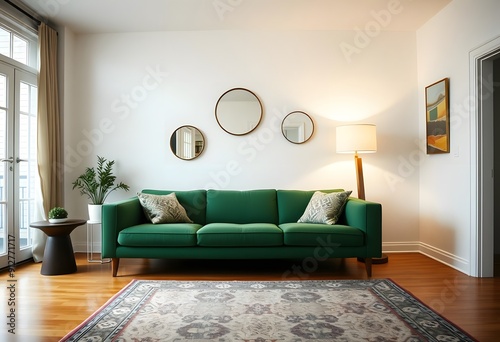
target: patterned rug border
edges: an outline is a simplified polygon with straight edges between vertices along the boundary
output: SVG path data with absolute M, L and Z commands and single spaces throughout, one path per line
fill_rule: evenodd
M 116 299 L 126 292 L 131 290 L 137 282 L 147 281 L 145 282 L 157 281 L 155 280 L 143 280 L 133 279 L 126 285 L 114 295 L 109 299 L 99 308 L 92 314 L 81 323 L 59 340 L 59 342 L 63 342 L 68 340 L 74 334 L 103 312 L 106 308 L 109 305 Z M 169 281 L 167 280 L 159 280 L 162 281 Z
M 222 284 L 243 286 L 246 284 L 272 284 L 286 287 L 286 285 L 291 286 L 292 284 L 301 285 L 305 283 L 312 283 L 319 284 L 321 283 L 358 284 L 368 288 L 368 283 L 373 289 L 377 283 L 387 283 L 399 292 L 408 295 L 411 300 L 417 303 L 424 309 L 436 316 L 439 320 L 451 330 L 463 335 L 472 341 L 478 341 L 468 333 L 457 325 L 446 318 L 419 299 L 412 292 L 405 289 L 396 282 L 390 278 L 383 278 L 379 279 L 357 280 L 336 279 L 326 280 L 289 280 L 285 281 L 279 280 L 265 280 L 261 281 L 241 280 L 229 280 L 225 281 L 221 280 L 214 281 L 210 280 L 161 280 L 133 279 L 126 285 L 108 300 L 98 309 L 81 323 L 65 335 L 59 342 L 69 341 L 76 333 L 102 314 L 106 309 L 109 306 L 122 295 L 126 295 L 142 284 L 153 283 L 187 284 L 208 285 L 215 288 L 215 285 L 223 286 Z M 386 298 L 378 291 L 379 296 L 385 299 L 384 303 L 390 307 L 398 317 L 402 318 L 399 308 Z
M 421 300 L 411 291 L 407 290 L 402 286 L 401 285 L 390 278 L 385 278 L 383 279 L 376 279 L 379 280 L 386 280 L 390 282 L 401 291 L 405 292 L 409 295 L 417 302 L 421 305 L 444 321 L 445 321 L 451 326 L 452 326 L 463 334 L 467 336 L 471 341 L 480 342 L 463 329 L 456 324 L 451 321 L 435 310 L 426 304 Z

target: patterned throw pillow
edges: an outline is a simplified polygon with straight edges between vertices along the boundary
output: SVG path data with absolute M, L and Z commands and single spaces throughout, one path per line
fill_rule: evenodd
M 137 195 L 146 215 L 153 224 L 166 223 L 191 223 L 193 222 L 188 216 L 185 210 L 178 201 L 174 192 L 167 195 L 158 195 L 139 193 Z
M 337 222 L 352 191 L 335 192 L 331 193 L 325 193 L 318 191 L 316 191 L 311 198 L 303 214 L 297 222 L 310 223 L 319 223 L 334 224 Z

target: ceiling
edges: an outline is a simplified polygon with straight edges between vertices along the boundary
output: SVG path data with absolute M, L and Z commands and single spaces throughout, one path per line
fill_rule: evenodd
M 268 29 L 335 30 L 352 30 L 358 28 L 363 30 L 367 27 L 382 28 L 388 30 L 416 30 L 453 0 L 234 0 L 53 0 L 49 1 L 31 0 L 18 0 L 38 13 L 52 24 L 66 26 L 76 33 L 134 32 L 147 31 L 196 30 L 264 30 Z

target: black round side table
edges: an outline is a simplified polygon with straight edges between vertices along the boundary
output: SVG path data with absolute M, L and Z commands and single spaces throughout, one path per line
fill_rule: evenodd
M 77 227 L 86 223 L 86 220 L 80 219 L 68 219 L 67 221 L 60 223 L 51 223 L 48 221 L 39 221 L 30 223 L 30 226 L 41 230 L 48 236 L 47 238 L 41 270 L 41 275 L 57 275 L 68 274 L 76 272 L 77 268 L 70 236 L 70 233 Z

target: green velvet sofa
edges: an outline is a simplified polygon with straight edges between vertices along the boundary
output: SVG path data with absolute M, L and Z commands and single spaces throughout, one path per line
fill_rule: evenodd
M 193 223 L 175 223 L 153 224 L 148 219 L 137 196 L 129 199 L 103 205 L 102 216 L 102 258 L 112 258 L 112 276 L 117 276 L 120 258 L 185 259 L 301 259 L 303 263 L 324 260 L 331 258 L 364 258 L 367 274 L 371 276 L 372 258 L 381 256 L 382 218 L 382 209 L 380 204 L 349 197 L 338 222 L 334 224 L 302 223 L 297 222 L 306 209 L 314 191 L 292 190 L 258 189 L 245 191 L 233 190 L 191 190 L 187 191 L 143 190 L 144 194 L 166 195 L 173 192 Z M 319 190 L 328 193 L 342 190 Z

